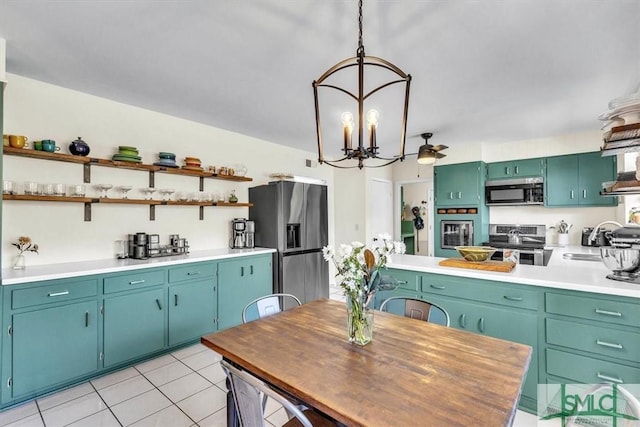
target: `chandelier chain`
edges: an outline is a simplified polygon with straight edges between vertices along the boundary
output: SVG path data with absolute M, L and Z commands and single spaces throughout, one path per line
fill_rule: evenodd
M 363 40 L 363 14 L 362 10 L 363 8 L 363 0 L 359 0 L 358 21 L 359 30 L 358 47 L 358 52 L 363 51 L 364 51 Z

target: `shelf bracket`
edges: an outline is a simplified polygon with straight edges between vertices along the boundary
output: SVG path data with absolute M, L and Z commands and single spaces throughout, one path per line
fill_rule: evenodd
M 84 163 L 83 168 L 83 182 L 86 183 L 90 183 L 91 181 L 91 164 L 89 163 Z
M 149 186 L 150 188 L 154 188 L 155 186 L 155 171 L 149 171 Z
M 199 220 L 203 220 L 204 218 L 204 206 L 200 206 L 199 209 Z
M 204 177 L 199 177 L 199 190 L 200 192 L 204 191 Z
M 153 204 L 149 206 L 150 210 L 150 221 L 154 221 L 155 219 L 155 204 L 154 206 Z
M 91 221 L 91 207 L 92 203 L 90 202 L 85 202 L 84 205 L 84 221 L 89 222 Z

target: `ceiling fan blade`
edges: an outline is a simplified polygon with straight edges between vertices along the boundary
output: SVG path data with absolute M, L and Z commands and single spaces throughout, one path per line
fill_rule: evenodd
M 432 149 L 435 151 L 440 151 L 449 148 L 448 146 L 442 145 L 437 145 L 432 147 Z
M 446 155 L 438 152 L 434 152 L 434 155 L 436 159 L 440 159 L 441 158 L 446 157 Z

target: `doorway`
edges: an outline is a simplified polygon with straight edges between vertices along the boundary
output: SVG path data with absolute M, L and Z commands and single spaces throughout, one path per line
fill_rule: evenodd
M 407 253 L 424 256 L 434 256 L 434 235 L 433 224 L 434 220 L 433 201 L 433 179 L 422 180 L 404 181 L 396 182 L 395 191 L 395 199 L 394 208 L 395 233 L 396 239 L 403 241 L 407 247 Z M 421 222 L 424 228 L 418 229 Z

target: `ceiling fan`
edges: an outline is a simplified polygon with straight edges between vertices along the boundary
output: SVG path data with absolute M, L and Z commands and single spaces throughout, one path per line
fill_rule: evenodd
M 429 140 L 433 135 L 433 133 L 427 132 L 420 135 L 425 141 L 425 144 L 419 147 L 418 156 L 417 160 L 419 164 L 433 164 L 437 158 L 438 159 L 445 157 L 446 155 L 439 152 L 448 148 L 448 146 L 440 145 L 435 145 L 429 144 Z

